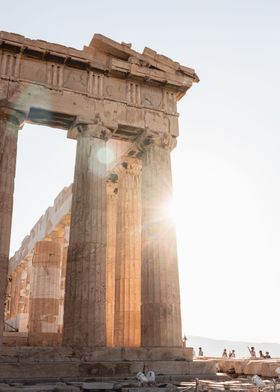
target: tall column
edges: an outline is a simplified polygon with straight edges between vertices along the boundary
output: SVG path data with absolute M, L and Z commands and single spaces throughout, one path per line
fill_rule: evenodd
M 118 191 L 117 176 L 112 174 L 107 183 L 107 235 L 106 268 L 106 335 L 107 333 L 106 341 L 106 345 L 111 348 L 114 344 L 114 316 L 115 294 L 115 267 L 116 245 L 116 240 L 117 196 Z
M 74 178 L 70 232 L 67 266 L 65 301 L 64 314 L 63 344 L 67 346 L 85 347 L 106 346 L 106 162 L 104 162 L 104 153 L 109 131 L 99 124 L 78 126 L 76 161 Z
M 175 228 L 166 213 L 166 205 L 172 198 L 172 182 L 170 152 L 176 143 L 176 139 L 167 134 L 158 135 L 152 134 L 145 135 L 140 146 L 143 152 L 142 159 L 142 254 L 141 293 L 142 300 L 141 309 L 141 345 L 149 347 L 153 346 L 166 347 L 182 347 L 179 283 Z
M 0 108 L 0 345 L 2 344 L 4 323 L 4 311 L 5 295 L 7 284 L 7 279 L 10 241 L 13 203 L 14 183 L 16 164 L 17 146 L 18 130 L 24 119 L 23 114 L 14 110 L 4 108 Z
M 65 288 L 66 273 L 67 261 L 68 246 L 69 245 L 65 244 L 62 250 L 62 255 L 60 269 L 60 295 L 59 308 L 58 329 L 59 333 L 62 333 L 63 329 L 63 322 L 64 308 Z
M 65 282 L 67 254 L 67 250 L 68 246 L 66 242 L 65 235 L 65 221 L 70 221 L 68 216 L 71 214 L 66 214 L 57 226 L 45 239 L 49 239 L 56 243 L 60 245 L 60 254 L 59 277 L 59 307 L 57 321 L 58 340 L 61 342 L 62 337 L 63 321 L 64 298 L 65 288 Z
M 29 262 L 29 256 L 26 256 L 18 265 L 14 271 L 9 278 L 12 284 L 11 287 L 13 289 L 10 294 L 12 295 L 10 299 L 10 316 L 5 319 L 8 323 L 18 329 L 19 332 L 27 332 L 28 317 L 29 293 L 29 278 L 28 274 Z
M 118 171 L 119 181 L 118 196 L 117 219 L 117 228 L 115 286 L 115 311 L 114 334 L 114 345 L 127 347 L 134 346 L 140 346 L 140 308 L 141 292 L 140 288 L 141 282 L 140 278 L 141 272 L 141 185 L 140 178 L 141 162 L 136 158 L 125 157 Z
M 34 254 L 32 262 L 32 274 L 30 298 L 29 331 L 28 337 L 29 345 L 56 345 L 58 342 L 58 326 L 59 304 L 59 288 L 60 268 L 61 248 L 60 244 L 53 241 L 40 241 L 35 244 Z
M 19 278 L 18 269 L 19 268 L 16 268 L 11 275 L 11 317 L 15 319 L 16 317 L 18 304 L 19 290 L 19 281 L 18 276 Z
M 11 316 L 12 298 L 12 278 L 11 273 L 8 277 L 7 287 L 6 289 L 5 306 L 5 310 L 4 314 L 5 314 L 4 320 L 9 320 Z

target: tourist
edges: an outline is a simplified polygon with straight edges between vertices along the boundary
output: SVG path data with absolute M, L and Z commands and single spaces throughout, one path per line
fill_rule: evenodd
M 202 347 L 199 347 L 198 356 L 203 356 L 204 355 L 202 349 Z
M 233 348 L 232 351 L 229 351 L 229 357 L 231 358 L 235 358 L 236 354 L 235 355 L 235 351 Z
M 264 359 L 265 358 L 266 359 L 270 359 L 271 357 L 268 351 L 266 352 L 265 353 Z
M 259 356 L 262 360 L 264 358 L 264 354 L 263 354 L 262 350 L 259 350 Z
M 224 349 L 222 354 L 222 358 L 227 358 L 228 356 L 227 351 L 228 350 Z
M 256 355 L 255 348 L 253 347 L 250 348 L 249 346 L 248 349 L 250 353 L 251 358 L 256 358 Z

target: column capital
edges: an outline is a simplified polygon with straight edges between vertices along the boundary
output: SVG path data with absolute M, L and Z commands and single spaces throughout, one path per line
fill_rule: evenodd
M 96 138 L 108 141 L 110 137 L 112 132 L 107 128 L 100 124 L 78 124 L 76 125 L 77 129 L 77 134 L 79 138 L 79 136 L 91 138 Z
M 3 120 L 12 123 L 18 127 L 18 128 L 22 128 L 24 121 L 26 117 L 26 114 L 17 110 L 7 107 L 0 107 L 0 121 Z
M 88 122 L 83 119 L 77 119 L 77 120 L 69 130 L 68 135 L 68 137 L 75 138 L 83 137 L 94 138 L 102 139 L 103 140 L 108 141 L 114 129 L 109 129 L 104 123 L 101 119 L 97 114 L 93 120 Z
M 160 133 L 153 131 L 149 130 L 145 130 L 136 140 L 135 143 L 139 150 L 143 152 L 147 147 L 155 145 L 156 146 L 162 148 L 166 150 L 171 151 L 176 147 L 177 142 L 176 137 L 166 132 L 162 133 Z
M 140 174 L 142 168 L 142 164 L 141 159 L 125 155 L 126 156 L 122 156 L 119 164 L 115 169 L 115 170 L 117 174 L 122 173 L 127 173 L 131 175 L 136 176 Z

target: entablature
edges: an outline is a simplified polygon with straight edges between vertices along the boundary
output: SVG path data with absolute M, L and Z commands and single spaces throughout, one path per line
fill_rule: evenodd
M 112 137 L 119 140 L 132 141 L 147 128 L 157 131 L 168 132 L 175 136 L 178 136 L 178 123 L 177 102 L 198 78 L 193 69 L 183 66 L 157 53 L 151 49 L 145 48 L 142 54 L 133 50 L 129 44 L 119 43 L 99 34 L 95 34 L 89 46 L 81 50 L 39 40 L 32 40 L 13 33 L 0 32 L 0 106 L 5 105 L 26 113 L 28 122 L 69 129 L 82 117 L 84 123 L 90 123 L 98 115 L 106 127 L 113 132 Z M 76 137 L 70 131 L 69 137 Z

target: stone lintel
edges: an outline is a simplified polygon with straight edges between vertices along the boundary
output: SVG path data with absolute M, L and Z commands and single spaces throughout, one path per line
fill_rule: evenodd
M 165 56 L 157 54 L 155 51 L 146 48 L 141 54 L 133 50 L 126 44 L 121 44 L 99 34 L 95 34 L 89 46 L 81 50 L 70 48 L 62 45 L 50 43 L 39 40 L 32 40 L 17 34 L 9 33 L 2 31 L 0 34 L 0 47 L 6 52 L 10 52 L 17 56 L 50 62 L 87 71 L 96 70 L 104 74 L 110 73 L 119 78 L 131 78 L 136 80 L 140 80 L 147 84 L 156 85 L 170 88 L 178 92 L 178 96 L 183 95 L 191 86 L 193 82 L 198 82 L 199 80 L 193 69 L 182 66 L 178 63 L 173 61 Z
M 27 38 L 19 34 L 11 33 L 3 31 L 0 31 L 0 48 L 16 53 L 19 53 L 24 56 L 41 60 L 52 61 L 59 63 L 66 64 L 70 66 L 83 68 L 84 69 L 93 68 L 102 71 L 106 71 L 107 67 L 101 63 L 94 60 L 87 52 L 73 48 L 58 44 L 51 43 L 41 40 L 35 40 Z

